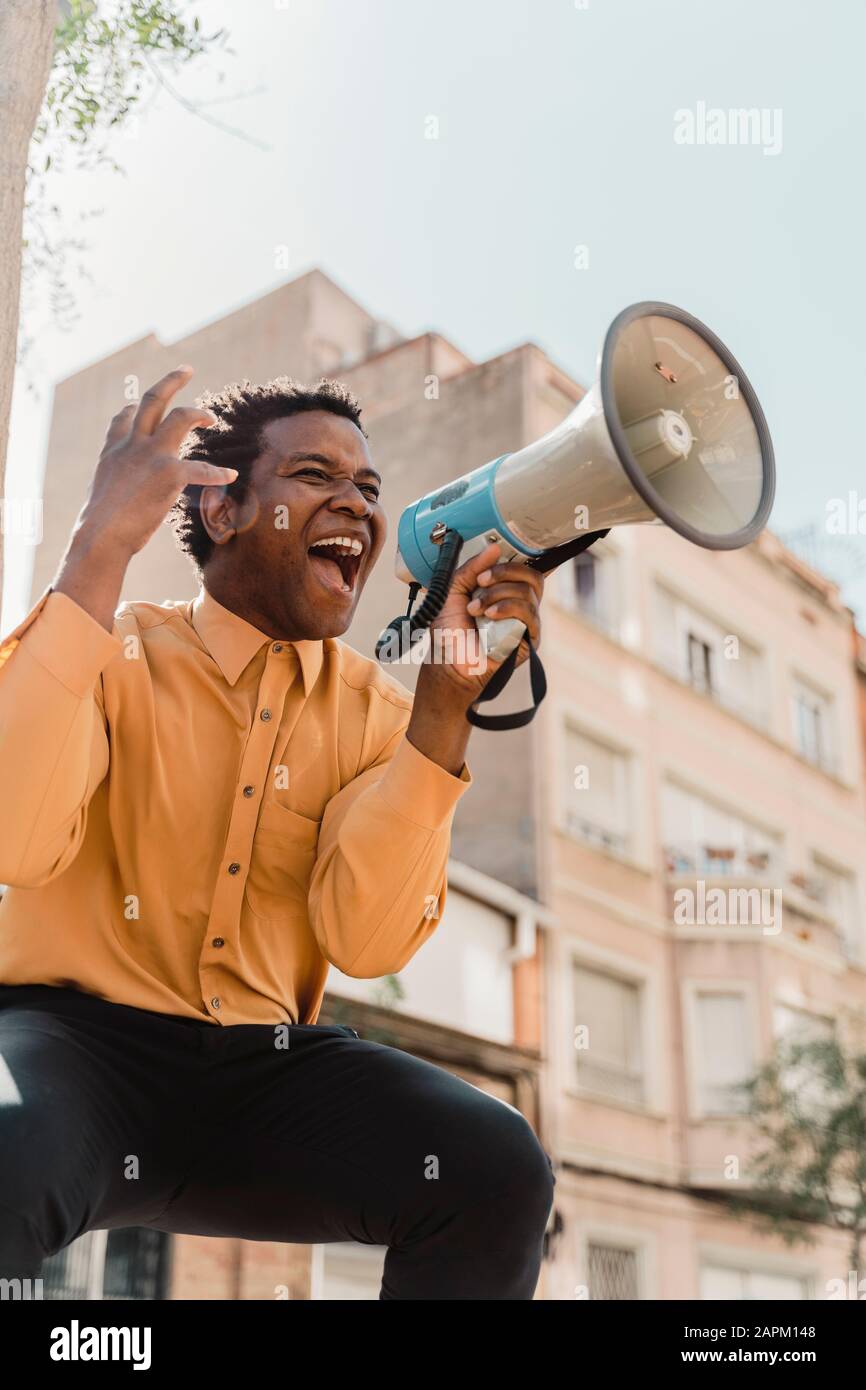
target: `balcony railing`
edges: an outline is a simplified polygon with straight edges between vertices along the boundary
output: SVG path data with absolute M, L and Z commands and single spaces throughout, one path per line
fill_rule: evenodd
M 667 844 L 663 850 L 666 875 L 672 879 L 729 879 L 750 885 L 779 889 L 789 931 L 800 939 L 829 950 L 840 951 L 850 962 L 861 959 L 863 952 L 852 922 L 843 920 L 831 901 L 830 884 L 819 876 L 796 871 L 785 873 L 781 852 L 769 850 L 746 850 L 737 846 L 698 844 Z
M 643 1104 L 645 1099 L 643 1076 L 641 1072 L 617 1064 L 588 1059 L 581 1055 L 578 1059 L 576 1076 L 578 1085 L 581 1089 L 592 1093 L 600 1098 L 604 1097 L 617 1101 L 625 1101 L 635 1104 Z
M 797 924 L 797 935 L 805 940 L 840 950 L 850 962 L 861 960 L 862 951 L 853 917 L 840 912 L 837 904 L 833 906 L 831 884 L 821 877 L 798 872 L 789 874 L 786 902 L 788 914 Z
M 820 906 L 826 905 L 829 892 L 829 886 L 827 881 L 814 875 L 809 875 L 799 872 L 789 874 L 789 882 L 796 890 Z
M 747 850 L 737 846 L 715 844 L 670 844 L 663 848 L 666 872 L 672 876 L 740 879 L 770 883 L 779 882 L 781 867 L 779 854 L 769 850 Z
M 830 913 L 796 890 L 784 894 L 784 905 L 786 929 L 790 936 L 832 954 L 840 954 L 850 961 L 856 960 L 858 954 L 856 948 Z
M 607 851 L 611 853 L 622 855 L 626 853 L 628 846 L 628 840 L 626 836 L 578 815 L 575 811 L 569 810 L 566 815 L 566 823 L 569 833 L 589 846 Z

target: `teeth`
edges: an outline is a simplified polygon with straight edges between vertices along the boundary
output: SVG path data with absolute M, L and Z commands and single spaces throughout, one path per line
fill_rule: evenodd
M 342 553 L 359 555 L 363 552 L 363 547 L 359 539 L 339 536 L 326 538 L 316 543 L 315 548 L 327 545 L 332 545 L 340 548 Z

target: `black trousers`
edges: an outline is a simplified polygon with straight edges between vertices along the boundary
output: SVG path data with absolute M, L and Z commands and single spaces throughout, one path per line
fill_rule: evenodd
M 147 1011 L 48 986 L 0 986 L 0 1278 L 36 1278 L 43 1260 L 88 1230 L 140 1225 L 167 1232 L 302 1243 L 350 1241 L 388 1246 L 380 1299 L 531 1299 L 536 1286 L 555 1179 L 550 1161 L 526 1119 L 513 1108 L 444 1070 L 391 1047 L 362 1039 L 346 1025 L 228 1026 Z

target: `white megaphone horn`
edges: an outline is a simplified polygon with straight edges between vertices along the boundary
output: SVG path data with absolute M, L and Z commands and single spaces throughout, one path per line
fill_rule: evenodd
M 441 611 L 456 564 L 496 541 L 503 560 L 517 559 L 545 573 L 586 548 L 613 526 L 660 521 L 693 543 L 711 549 L 735 549 L 752 542 L 768 521 L 776 485 L 771 436 L 753 388 L 729 350 L 704 324 L 676 306 L 652 301 L 631 305 L 616 316 L 605 335 L 594 386 L 562 422 L 537 441 L 491 461 L 418 499 L 403 511 L 398 528 L 397 577 L 426 595 L 417 613 L 399 617 L 381 634 L 376 650 L 380 660 L 396 660 Z M 517 619 L 494 620 L 476 619 L 486 656 L 501 665 L 480 698 L 491 699 L 507 683 L 525 628 Z M 530 644 L 530 671 L 536 705 L 520 714 L 484 718 L 468 710 L 469 721 L 487 728 L 510 728 L 529 721 L 546 689 L 541 665 Z

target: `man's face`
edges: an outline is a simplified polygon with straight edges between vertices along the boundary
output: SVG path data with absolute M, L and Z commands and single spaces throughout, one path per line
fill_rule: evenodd
M 262 449 L 251 470 L 246 496 L 242 504 L 232 503 L 234 534 L 227 545 L 216 545 L 206 570 L 209 577 L 214 563 L 249 613 L 267 621 L 269 631 L 294 641 L 339 636 L 348 629 L 366 580 L 384 544 L 388 525 L 378 500 L 381 481 L 372 466 L 365 437 L 349 419 L 324 410 L 303 412 L 269 422 L 261 432 Z M 353 545 L 349 555 L 345 545 L 320 545 L 339 536 Z

